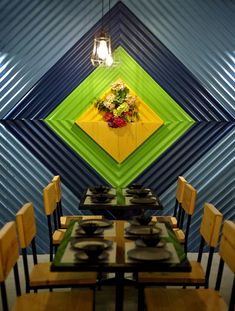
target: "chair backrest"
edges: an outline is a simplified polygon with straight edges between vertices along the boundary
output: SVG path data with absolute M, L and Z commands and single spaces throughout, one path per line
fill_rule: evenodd
M 182 203 L 183 197 L 185 186 L 187 182 L 185 178 L 183 176 L 179 176 L 177 182 L 176 194 L 176 198 L 178 202 L 178 203 Z
M 49 183 L 43 190 L 44 207 L 45 213 L 48 217 L 48 215 L 52 215 L 54 211 L 55 211 L 57 206 L 56 199 L 56 191 L 55 184 L 53 183 Z
M 183 195 L 182 203 L 182 207 L 185 212 L 189 215 L 193 215 L 195 209 L 196 201 L 197 192 L 196 190 L 191 184 L 187 183 L 186 185 L 185 183 L 185 187 Z
M 205 243 L 209 246 L 209 255 L 207 261 L 206 271 L 205 276 L 205 287 L 208 288 L 209 286 L 209 280 L 211 269 L 214 251 L 218 243 L 219 237 L 222 221 L 223 216 L 213 205 L 209 203 L 205 203 L 204 208 L 203 215 L 200 227 L 201 240 L 198 255 L 198 259 L 196 260 L 200 263 L 202 258 L 203 252 L 203 250 Z
M 61 201 L 62 194 L 61 187 L 61 180 L 59 175 L 57 175 L 53 177 L 52 182 L 53 183 L 55 184 L 56 196 L 56 201 L 57 203 Z
M 15 222 L 7 222 L 0 231 L 0 282 L 5 281 L 9 273 L 12 269 L 16 263 L 19 257 L 19 252 L 17 238 L 16 227 Z
M 16 288 L 16 293 L 19 297 L 21 294 L 20 284 L 19 277 L 17 261 L 19 257 L 19 253 L 17 237 L 16 228 L 15 222 L 7 222 L 0 231 L 0 285 L 2 301 L 2 310 L 7 311 L 10 309 L 8 307 L 7 294 L 5 282 L 13 267 L 14 269 L 14 276 Z
M 30 201 L 29 203 L 24 204 L 21 209 L 17 212 L 16 217 L 16 221 L 18 233 L 20 247 L 23 248 L 27 248 L 35 237 L 36 235 L 36 229 L 35 216 L 34 212 L 33 205 Z
M 235 223 L 228 220 L 224 222 L 221 241 L 219 249 L 219 253 L 224 262 L 229 266 L 231 270 L 235 273 Z
M 234 311 L 235 309 L 235 223 L 231 221 L 227 220 L 224 223 L 221 241 L 219 249 L 220 259 L 219 267 L 217 276 L 215 289 L 219 291 L 223 272 L 224 265 L 224 261 L 234 274 L 234 278 L 232 288 L 231 296 L 228 311 Z
M 208 245 L 212 247 L 216 247 L 218 242 L 221 227 L 223 215 L 211 204 L 209 203 L 205 203 L 204 206 L 204 210 L 202 220 L 200 227 L 200 233 Z

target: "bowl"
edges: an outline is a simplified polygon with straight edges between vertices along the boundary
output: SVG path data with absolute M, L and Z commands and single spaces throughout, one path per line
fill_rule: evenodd
M 96 194 L 91 197 L 91 199 L 99 202 L 105 202 L 112 197 L 108 195 L 110 194 L 100 193 L 98 194 Z
M 91 235 L 95 233 L 94 232 L 98 229 L 98 225 L 95 223 L 91 222 L 87 222 L 85 223 L 81 223 L 80 226 L 84 231 L 87 235 Z
M 135 218 L 137 222 L 141 225 L 148 225 L 152 219 L 152 218 L 151 216 L 139 215 L 141 216 L 136 216 Z
M 155 246 L 160 242 L 161 238 L 159 234 L 150 234 L 152 235 L 141 236 L 141 240 L 143 241 L 146 246 L 153 247 Z
M 99 193 L 105 193 L 109 192 L 110 188 L 106 186 L 102 185 L 100 185 L 90 188 L 91 192 L 94 193 L 98 194 Z
M 139 191 L 134 194 L 138 197 L 147 197 L 150 191 L 147 189 L 140 189 Z
M 140 189 L 145 187 L 141 184 L 136 183 L 135 185 L 135 183 L 133 184 L 128 188 L 133 189 Z
M 91 243 L 91 245 L 87 245 L 83 247 L 83 251 L 85 252 L 89 259 L 96 259 L 101 255 L 105 248 L 104 245 L 96 244 L 92 245 Z

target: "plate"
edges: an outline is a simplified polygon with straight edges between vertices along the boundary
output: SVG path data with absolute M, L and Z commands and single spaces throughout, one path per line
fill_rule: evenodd
M 170 251 L 163 249 L 165 248 L 147 247 L 143 248 L 136 248 L 128 251 L 127 254 L 129 259 L 132 259 L 140 261 L 161 261 L 169 259 L 172 255 Z
M 106 200 L 101 200 L 94 197 L 91 197 L 91 201 L 94 203 L 102 203 L 100 204 L 104 203 L 102 204 L 107 203 L 108 203 L 113 199 L 109 198 L 104 199 Z
M 137 239 L 135 242 L 137 247 L 147 247 L 147 246 L 142 239 Z M 166 243 L 164 240 L 162 240 L 154 247 L 160 248 L 164 247 Z
M 75 254 L 76 259 L 83 261 L 91 261 L 93 262 L 106 260 L 108 258 L 109 254 L 107 252 L 103 252 L 100 256 L 97 257 L 99 258 L 90 258 L 83 252 L 79 252 Z
M 79 222 L 79 224 L 84 223 L 92 223 L 96 224 L 99 228 L 104 228 L 109 227 L 113 225 L 113 221 L 112 221 L 105 219 L 99 219 L 101 220 L 95 219 L 86 219 L 88 220 L 83 220 Z
M 143 204 L 153 204 L 157 202 L 158 201 L 154 198 L 150 198 L 146 197 L 148 198 L 134 198 L 130 199 L 131 204 L 132 203 Z
M 90 187 L 89 190 L 94 194 L 105 194 L 109 192 L 111 188 L 110 187 L 102 186 L 96 186 L 94 187 Z
M 82 250 L 82 249 L 88 245 L 100 245 L 104 247 L 104 249 L 105 249 L 109 248 L 112 244 L 113 242 L 110 240 L 96 239 L 98 240 L 86 239 L 82 239 L 82 240 L 72 243 L 72 247 L 78 249 Z
M 76 234 L 86 236 L 100 235 L 103 234 L 103 229 L 101 228 L 97 228 L 95 232 L 92 234 L 87 234 L 82 228 L 78 228 L 77 230 L 76 228 Z
M 149 226 L 131 226 L 126 228 L 126 233 L 128 233 L 132 235 L 147 235 L 156 234 L 160 234 L 162 230 L 161 229 L 161 228 Z
M 146 192 L 149 191 L 150 193 L 150 190 L 143 188 L 145 189 L 138 189 L 132 188 L 134 189 L 126 189 L 126 193 L 131 194 L 138 194 L 142 192 Z

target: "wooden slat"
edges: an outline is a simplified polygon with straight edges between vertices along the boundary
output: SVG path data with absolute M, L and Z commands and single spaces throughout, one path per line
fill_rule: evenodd
M 195 209 L 196 201 L 197 192 L 195 188 L 191 185 L 190 184 L 186 184 L 185 186 L 183 198 L 182 203 L 182 207 L 188 215 L 193 215 Z
M 203 216 L 200 228 L 200 232 L 203 237 L 209 246 L 214 247 L 217 245 L 222 221 L 222 215 L 213 205 L 209 203 L 205 203 L 204 208 Z
M 61 242 L 63 238 L 66 231 L 66 229 L 57 229 L 59 230 L 55 230 L 53 234 L 53 245 L 59 245 Z
M 51 183 L 47 185 L 43 190 L 44 207 L 46 215 L 51 215 L 56 208 L 57 204 L 56 203 L 56 194 L 55 187 L 54 183 Z
M 186 183 L 187 183 L 186 179 L 182 176 L 179 176 L 178 178 L 176 192 L 176 198 L 179 203 L 182 203 L 184 190 L 185 188 Z
M 219 250 L 219 253 L 220 255 L 233 272 L 235 273 L 235 223 L 231 221 L 225 221 L 224 224 L 223 229 L 221 242 Z
M 36 233 L 36 225 L 34 220 L 35 218 L 34 214 L 33 205 L 30 201 L 29 203 L 24 204 L 24 205 L 19 211 L 16 215 L 16 219 L 18 234 L 20 246 L 22 248 L 27 248 L 30 244 L 33 238 L 35 237 Z
M 62 196 L 61 185 L 61 180 L 59 175 L 57 175 L 53 177 L 52 182 L 53 184 L 54 182 L 56 194 L 56 201 L 57 203 L 61 201 Z
M 138 282 L 143 284 L 146 283 L 150 284 L 152 283 L 157 285 L 156 283 L 168 284 L 172 283 L 183 284 L 187 283 L 188 284 L 203 284 L 205 281 L 205 277 L 203 269 L 200 263 L 199 263 L 195 261 L 191 261 L 190 263 L 192 267 L 192 271 L 190 272 L 177 272 L 173 273 L 165 272 L 139 272 L 138 275 Z
M 16 230 L 16 226 L 15 222 L 7 222 L 0 231 L 0 281 L 4 281 L 7 277 L 9 273 L 17 261 L 19 257 L 19 252 L 18 247 Z
M 149 288 L 145 288 L 145 300 L 148 311 L 190 311 L 207 311 L 211 310 L 216 311 L 227 311 L 228 308 L 226 304 L 219 293 L 220 292 L 215 291 L 212 289 L 181 289 Z
M 72 311 L 92 311 L 93 307 L 93 292 L 87 289 L 86 290 L 82 290 L 67 292 L 69 291 L 63 292 L 42 292 L 34 294 L 27 294 L 20 297 L 17 300 L 11 311 L 40 311 L 45 310 L 56 311 L 65 311 L 63 310 Z

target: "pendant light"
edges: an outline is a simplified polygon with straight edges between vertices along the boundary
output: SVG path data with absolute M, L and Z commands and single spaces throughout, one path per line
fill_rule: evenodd
M 113 62 L 111 44 L 111 39 L 110 35 L 106 32 L 105 32 L 103 24 L 104 8 L 104 0 L 102 0 L 102 26 L 101 31 L 98 36 L 95 36 L 94 41 L 93 50 L 91 58 L 91 61 L 93 66 L 108 66 L 108 67 L 112 66 Z M 110 10 L 110 0 L 109 1 L 109 12 Z

